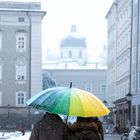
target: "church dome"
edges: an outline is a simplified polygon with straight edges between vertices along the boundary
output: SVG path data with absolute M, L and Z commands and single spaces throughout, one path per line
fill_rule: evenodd
M 86 46 L 86 42 L 85 38 L 77 37 L 70 35 L 69 36 L 62 40 L 60 44 L 60 47 L 86 47 L 87 45 Z
M 86 40 L 83 36 L 82 38 L 80 35 L 79 36 L 76 30 L 76 25 L 71 25 L 71 31 L 70 35 L 62 40 L 60 44 L 60 47 L 86 47 L 87 46 L 86 44 Z

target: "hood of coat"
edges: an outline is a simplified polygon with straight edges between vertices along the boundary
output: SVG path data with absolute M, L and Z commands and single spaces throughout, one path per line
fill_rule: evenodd
M 69 127 L 69 136 L 71 140 L 80 140 L 78 139 L 83 140 L 100 140 L 100 137 L 98 133 L 98 128 L 94 122 L 86 123 L 88 122 L 77 122 L 75 123 Z
M 98 129 L 97 125 L 93 122 L 88 122 L 90 123 L 84 122 L 75 122 L 73 125 L 69 126 L 70 133 L 71 132 L 76 132 L 86 130 L 91 130 L 95 132 L 99 131 L 98 130 Z
M 59 115 L 57 114 L 51 114 L 47 112 L 46 113 L 42 118 L 42 121 L 53 122 L 63 122 L 63 121 Z

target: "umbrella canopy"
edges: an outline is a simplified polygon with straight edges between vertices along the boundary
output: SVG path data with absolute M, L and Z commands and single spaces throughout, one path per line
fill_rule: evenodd
M 28 105 L 36 108 L 40 110 L 44 110 L 51 113 L 57 114 L 61 114 L 69 116 L 80 116 L 85 117 L 98 116 L 103 116 L 109 114 L 110 111 L 100 99 L 91 93 L 87 92 L 87 91 L 76 88 L 70 87 L 53 87 L 55 88 L 50 88 L 42 91 L 35 96 L 28 100 L 27 103 Z

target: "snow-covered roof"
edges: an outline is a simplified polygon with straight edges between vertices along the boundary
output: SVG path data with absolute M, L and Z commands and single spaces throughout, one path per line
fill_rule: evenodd
M 42 67 L 44 69 L 107 69 L 107 66 L 103 66 L 101 62 L 97 61 L 96 62 L 92 61 L 91 60 L 86 62 L 87 63 L 83 63 L 79 61 L 80 62 L 71 60 L 68 61 L 68 60 L 66 61 L 49 61 L 43 62 Z

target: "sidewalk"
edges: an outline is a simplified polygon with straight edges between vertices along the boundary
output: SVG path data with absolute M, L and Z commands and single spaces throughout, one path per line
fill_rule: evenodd
M 121 135 L 115 134 L 116 135 L 105 134 L 104 139 L 107 140 L 121 140 Z

